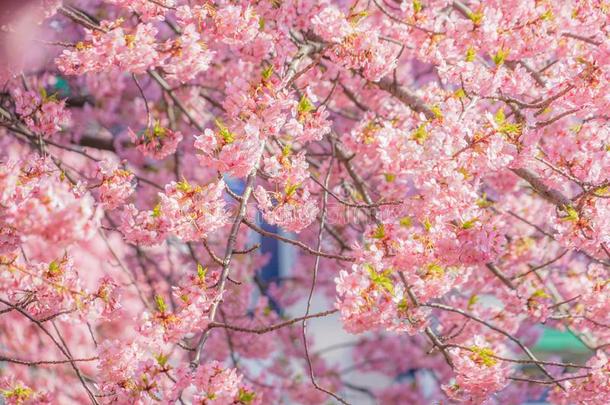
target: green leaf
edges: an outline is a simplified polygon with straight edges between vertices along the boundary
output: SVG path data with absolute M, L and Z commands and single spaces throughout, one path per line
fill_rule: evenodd
M 161 353 L 162 354 L 157 355 L 155 358 L 160 366 L 163 367 L 167 364 L 169 357 L 168 355 L 165 355 Z
M 370 264 L 368 263 L 364 263 L 366 264 L 363 264 L 364 269 L 370 274 L 375 272 L 375 268 Z
M 412 226 L 413 222 L 412 218 L 408 216 L 406 216 L 401 218 L 400 217 L 399 224 L 402 226 L 408 228 Z
M 10 400 L 14 400 L 16 402 L 10 402 L 13 403 L 20 404 L 30 398 L 34 392 L 31 388 L 22 386 L 18 385 L 11 390 L 0 390 L 0 392 L 5 398 Z
M 442 111 L 440 107 L 441 106 L 435 105 L 431 107 L 431 111 L 432 111 L 436 119 L 442 119 L 443 117 Z
M 290 197 L 295 194 L 295 192 L 299 189 L 300 185 L 300 183 L 293 184 L 287 183 L 285 187 L 285 195 L 288 197 Z
M 429 136 L 429 135 L 426 129 L 425 125 L 421 124 L 411 135 L 411 138 L 420 144 L 423 144 Z
M 484 13 L 482 11 L 478 11 L 476 12 L 472 12 L 468 14 L 468 18 L 472 21 L 475 26 L 479 26 L 481 23 L 484 17 Z
M 421 1 L 419 0 L 413 0 L 413 8 L 415 13 L 419 13 L 423 8 L 423 5 Z
M 161 126 L 160 122 L 157 120 L 154 125 L 153 128 L 153 135 L 156 137 L 162 138 L 164 137 L 166 133 L 166 129 L 165 128 Z
M 287 143 L 283 146 L 282 151 L 282 155 L 285 157 L 289 156 L 291 153 L 291 149 L 292 151 L 291 145 L 288 143 Z
M 454 96 L 459 99 L 465 98 L 467 95 L 464 89 L 462 88 L 460 88 L 454 92 Z
M 409 308 L 409 304 L 407 298 L 405 297 L 398 303 L 397 308 L 399 312 L 403 312 L 403 313 L 407 312 Z
M 378 239 L 382 239 L 386 236 L 384 224 L 379 224 L 376 229 L 374 233 L 372 235 L 373 238 Z
M 475 294 L 470 297 L 467 304 L 467 307 L 470 311 L 474 305 L 479 301 L 479 297 Z
M 489 199 L 488 201 L 487 194 L 485 193 L 483 193 L 482 197 L 476 201 L 477 206 L 481 208 L 487 208 L 494 204 Z
M 462 229 L 467 230 L 473 228 L 478 221 L 478 217 L 475 217 L 475 218 L 462 222 L 461 227 Z
M 244 388 L 240 388 L 239 391 L 238 396 L 238 400 L 239 402 L 247 405 L 253 402 L 256 396 L 255 392 L 248 391 Z
M 48 271 L 51 276 L 55 276 L 61 274 L 61 269 L 60 265 L 57 261 L 53 260 L 55 261 L 51 261 L 48 266 Z
M 610 186 L 601 186 L 593 190 L 594 191 L 594 195 L 599 196 L 608 196 L 610 190 Z
M 176 188 L 180 191 L 184 193 L 187 193 L 191 191 L 192 189 L 191 185 L 189 183 L 186 179 L 184 179 L 176 184 Z
M 520 135 L 522 132 L 522 125 L 517 123 L 505 123 L 498 131 L 506 135 Z
M 152 211 L 152 216 L 153 218 L 157 218 L 160 217 L 161 213 L 161 207 L 159 202 L 158 204 L 156 204 Z
M 359 12 L 351 14 L 350 15 L 348 19 L 352 25 L 352 26 L 356 26 L 359 22 L 368 17 L 369 13 L 368 11 L 364 10 Z
M 301 97 L 301 98 L 298 105 L 298 112 L 302 114 L 306 114 L 314 110 L 316 108 L 315 107 L 308 98 L 305 94 Z
M 435 263 L 432 263 L 427 265 L 427 271 L 426 275 L 432 278 L 440 278 L 444 276 L 445 272 L 442 266 L 439 265 Z
M 197 265 L 197 274 L 200 280 L 204 282 L 205 282 L 205 279 L 208 269 L 203 267 L 199 262 Z
M 505 116 L 504 110 L 501 108 L 499 109 L 498 109 L 494 116 L 494 121 L 500 126 L 504 124 L 506 119 Z
M 498 66 L 502 65 L 506 60 L 508 57 L 510 53 L 510 49 L 506 48 L 500 48 L 492 58 L 495 64 Z
M 569 130 L 574 133 L 577 134 L 580 132 L 583 126 L 582 123 L 580 124 L 576 124 L 569 127 Z
M 392 295 L 394 295 L 394 285 L 390 277 L 391 272 L 390 270 L 386 270 L 380 273 L 376 272 L 374 268 L 370 265 L 366 268 L 368 269 L 370 278 L 373 285 L 381 287 L 386 290 Z
M 166 312 L 167 310 L 167 306 L 164 300 L 161 296 L 157 295 L 155 297 L 155 302 L 159 311 L 162 312 Z
M 472 360 L 479 364 L 482 364 L 488 367 L 493 366 L 497 364 L 498 360 L 493 357 L 495 354 L 493 350 L 489 348 L 485 348 L 476 346 L 473 346 L 470 348 L 473 353 L 471 357 Z
M 476 57 L 476 52 L 475 50 L 472 46 L 467 49 L 465 60 L 467 62 L 472 62 L 474 61 Z
M 561 218 L 562 222 L 563 221 L 577 222 L 579 219 L 579 214 L 577 210 L 572 206 L 564 206 L 563 208 L 567 215 L 566 216 Z
M 217 119 L 216 118 L 215 123 L 218 129 L 218 134 L 225 144 L 230 144 L 234 142 L 235 140 L 235 134 L 229 131 L 229 129 L 225 126 L 221 120 Z
M 538 289 L 534 291 L 530 297 L 531 298 L 551 298 L 551 296 L 542 289 Z
M 522 125 L 517 123 L 507 122 L 506 119 L 505 114 L 503 109 L 499 109 L 494 116 L 494 120 L 498 126 L 498 130 L 500 133 L 507 134 L 517 135 L 521 134 L 522 130 Z
M 49 94 L 45 88 L 41 86 L 39 89 L 40 96 L 43 103 L 52 102 L 57 102 L 58 98 L 57 93 Z
M 552 9 L 549 9 L 544 12 L 544 13 L 540 15 L 540 18 L 545 21 L 554 19 L 554 15 Z
M 274 69 L 273 70 L 273 65 L 269 64 L 271 65 L 269 65 L 263 69 L 262 73 L 262 77 L 263 81 L 267 81 L 272 77 Z

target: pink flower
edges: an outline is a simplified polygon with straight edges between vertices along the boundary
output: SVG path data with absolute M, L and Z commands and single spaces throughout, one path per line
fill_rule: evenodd
M 118 168 L 118 165 L 107 160 L 104 160 L 99 163 L 98 172 L 98 177 L 102 179 L 102 183 L 99 188 L 100 196 L 100 200 L 104 205 L 107 210 L 111 210 L 123 205 L 130 195 L 134 193 L 135 189 L 132 183 L 134 176 L 131 172 Z
M 587 362 L 587 366 L 592 368 L 585 378 L 579 378 L 563 383 L 565 391 L 556 388 L 551 392 L 550 401 L 555 404 L 566 405 L 574 403 L 599 404 L 604 404 L 610 394 L 610 363 L 605 352 L 599 351 Z M 582 372 L 570 374 L 576 376 L 586 374 Z
M 329 115 L 324 106 L 320 106 L 316 111 L 305 111 L 302 106 L 299 112 L 299 107 L 293 108 L 293 118 L 287 122 L 285 128 L 293 135 L 296 140 L 304 143 L 312 141 L 319 141 L 326 135 L 331 132 L 330 120 L 328 122 L 328 115 Z
M 22 241 L 33 236 L 59 246 L 66 246 L 77 241 L 88 241 L 96 232 L 99 223 L 101 212 L 95 209 L 94 201 L 89 193 L 80 193 L 75 186 L 70 185 L 65 176 L 45 159 L 36 157 L 19 162 L 11 162 L 0 166 L 0 227 L 8 241 L 16 241 L 14 234 L 18 232 Z
M 210 129 L 206 129 L 201 136 L 196 136 L 195 147 L 201 153 L 197 155 L 202 166 L 210 167 L 222 173 L 226 173 L 236 177 L 245 177 L 252 169 L 256 163 L 257 157 L 256 155 L 260 149 L 259 133 L 257 128 L 246 124 L 242 133 L 237 134 L 232 132 L 222 124 L 219 123 L 219 129 L 216 133 Z
M 167 73 L 167 79 L 174 80 L 184 83 L 193 79 L 200 73 L 208 69 L 213 56 L 213 52 L 209 51 L 203 42 L 203 40 L 198 33 L 194 24 L 189 24 L 184 29 L 180 38 L 166 44 L 168 53 L 172 56 L 164 63 L 164 69 Z
M 124 237 L 128 242 L 147 246 L 159 244 L 166 238 L 170 228 L 170 223 L 168 219 L 161 215 L 160 206 L 155 207 L 152 211 L 138 211 L 134 205 L 131 204 L 124 207 L 121 213 L 121 221 L 119 228 Z
M 20 114 L 30 130 L 35 133 L 43 136 L 49 138 L 66 127 L 71 123 L 70 112 L 66 109 L 64 100 L 58 101 L 56 97 L 47 95 L 46 90 L 42 89 L 40 93 L 36 93 L 32 91 L 24 91 L 18 90 L 14 92 L 17 113 Z
M 369 257 L 372 261 L 353 265 L 350 273 L 342 270 L 339 277 L 335 279 L 337 298 L 335 305 L 340 311 L 344 329 L 349 332 L 355 334 L 367 331 L 384 330 L 414 334 L 427 326 L 426 311 L 413 305 L 406 295 L 402 285 L 394 281 L 391 269 L 382 270 L 380 261 L 376 263 L 373 252 Z
M 339 42 L 348 35 L 353 32 L 353 28 L 346 19 L 345 16 L 336 6 L 328 6 L 323 8 L 320 12 L 316 13 L 311 22 L 316 34 L 326 41 Z
M 228 223 L 228 215 L 224 207 L 223 193 L 225 184 L 222 180 L 203 187 L 190 184 L 185 180 L 179 183 L 173 182 L 165 186 L 165 193 L 159 193 L 160 203 L 160 211 L 163 218 L 169 222 L 170 232 L 185 241 L 199 241 Z
M 140 318 L 141 322 L 138 328 L 139 333 L 158 343 L 177 343 L 187 335 L 201 332 L 207 327 L 210 321 L 210 309 L 214 302 L 219 298 L 216 290 L 210 288 L 213 284 L 207 274 L 208 270 L 198 265 L 196 274 L 190 274 L 181 281 L 179 286 L 175 287 L 173 293 L 176 303 L 174 311 L 170 310 L 163 297 L 155 296 L 156 306 L 155 311 L 145 311 Z
M 65 49 L 56 61 L 58 67 L 64 74 L 77 75 L 89 72 L 100 72 L 109 70 L 113 68 L 125 69 L 136 74 L 143 73 L 149 68 L 154 66 L 159 60 L 155 38 L 158 30 L 151 24 L 138 24 L 133 31 L 122 28 L 120 21 L 111 22 L 103 21 L 102 26 L 107 32 L 94 31 L 86 30 L 86 41 L 78 42 L 74 50 Z
M 455 384 L 451 385 L 445 385 L 442 387 L 445 392 L 450 398 L 461 401 L 482 402 L 506 386 L 508 382 L 508 376 L 510 369 L 499 360 L 494 357 L 495 353 L 492 349 L 483 345 L 484 343 L 481 337 L 474 337 L 475 345 L 471 347 L 471 351 L 459 349 L 451 350 L 456 376 Z
M 178 131 L 174 131 L 170 129 L 162 127 L 158 122 L 151 128 L 146 129 L 143 134 L 139 136 L 130 129 L 128 131 L 130 138 L 140 152 L 146 156 L 148 156 L 158 160 L 161 160 L 174 153 L 183 138 L 182 134 Z
M 20 241 L 20 237 L 18 231 L 13 227 L 5 223 L 0 222 L 0 254 L 4 254 L 9 253 L 16 249 Z
M 145 21 L 154 20 L 164 20 L 165 12 L 176 5 L 174 0 L 156 0 L 153 2 L 146 0 L 105 0 L 109 3 L 124 7 L 133 12 L 137 13 L 140 18 Z
M 202 5 L 181 5 L 177 7 L 176 16 L 177 22 L 181 25 L 185 27 L 192 24 L 200 28 L 203 26 L 205 20 L 208 15 L 208 11 L 206 7 Z
M 459 244 L 459 258 L 460 262 L 466 265 L 479 264 L 487 263 L 494 260 L 497 254 L 500 250 L 502 240 L 501 236 L 495 230 L 488 230 L 475 225 L 475 228 L 464 229 L 459 231 L 457 237 Z M 467 226 L 471 226 L 467 221 Z
M 101 279 L 97 290 L 94 294 L 95 300 L 93 304 L 92 304 L 95 309 L 91 312 L 96 312 L 96 317 L 101 317 L 104 319 L 111 320 L 116 311 L 120 310 L 122 306 L 120 302 L 120 288 L 114 280 L 106 276 Z
M 242 45 L 252 41 L 259 32 L 259 18 L 252 7 L 248 5 L 244 7 L 233 5 L 228 5 L 218 10 L 213 17 L 219 39 L 224 42 L 231 45 Z
M 81 284 L 71 256 L 66 255 L 48 263 L 40 263 L 33 265 L 17 265 L 13 270 L 21 273 L 22 277 L 16 278 L 16 285 L 8 294 L 9 298 L 15 302 L 19 302 L 24 291 L 28 291 L 29 296 L 33 298 L 27 309 L 34 317 L 43 318 L 62 310 L 83 310 L 87 295 Z
M 309 176 L 308 170 L 309 166 L 306 161 L 306 157 L 304 153 L 292 154 L 287 146 L 280 154 L 274 155 L 264 159 L 264 168 L 267 174 L 271 176 L 273 182 L 284 184 L 291 182 L 295 184 L 299 184 L 305 181 Z
M 238 403 L 245 403 L 256 405 L 261 403 L 262 398 L 242 383 L 242 376 L 237 374 L 236 369 L 225 369 L 218 361 L 212 361 L 201 365 L 194 371 L 186 367 L 182 368 L 178 371 L 178 380 L 175 387 L 173 396 L 176 397 L 183 390 L 190 393 L 193 402 L 223 405 Z
M 318 213 L 319 209 L 315 201 L 311 198 L 307 187 L 302 187 L 297 184 L 286 184 L 284 192 L 268 192 L 262 186 L 258 186 L 254 193 L 264 217 L 268 223 L 277 225 L 288 231 L 299 232 L 311 224 L 315 219 Z
M 193 403 L 243 405 L 286 403 L 319 404 L 352 395 L 351 370 L 389 382 L 384 387 L 365 384 L 372 403 L 421 405 L 430 403 L 517 404 L 549 394 L 549 401 L 559 404 L 607 405 L 609 396 L 610 288 L 608 269 L 610 257 L 610 30 L 608 1 L 464 0 L 298 0 L 101 0 L 5 0 L 0 10 L 0 364 L 0 403 L 20 404 L 92 402 L 116 405 Z M 543 374 L 525 357 L 542 335 L 541 325 L 575 333 L 587 346 L 600 348 L 586 365 L 560 364 L 561 351 L 549 354 Z M 326 326 L 352 334 L 348 345 L 326 342 L 310 327 L 303 343 L 300 306 L 311 290 L 313 280 L 316 294 L 310 326 L 328 315 Z M 268 247 L 274 237 L 291 246 L 291 254 Z M 276 278 L 266 273 L 278 263 L 291 271 Z M 246 185 L 240 198 L 223 181 Z M 270 227 L 251 226 L 258 213 Z
M 35 390 L 14 377 L 9 375 L 10 376 L 0 377 L 0 392 L 6 405 L 21 405 L 25 404 L 48 405 L 55 403 L 54 398 L 48 392 Z
M 398 51 L 396 46 L 380 40 L 376 31 L 370 32 L 365 31 L 349 35 L 343 39 L 341 43 L 330 51 L 331 59 L 349 69 L 363 69 L 363 74 L 365 78 L 371 81 L 378 81 L 394 69 L 396 62 L 395 56 Z
M 99 361 L 98 366 L 100 381 L 100 390 L 105 394 L 105 402 L 122 405 L 137 403 L 151 397 L 161 399 L 166 386 L 163 381 L 163 374 L 169 370 L 167 363 L 168 357 L 162 353 L 157 353 L 154 358 L 147 350 L 155 351 L 155 347 L 147 347 L 140 340 L 136 339 L 131 341 L 106 340 L 99 345 L 98 350 Z

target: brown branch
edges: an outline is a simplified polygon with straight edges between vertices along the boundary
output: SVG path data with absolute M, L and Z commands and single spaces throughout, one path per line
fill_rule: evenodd
M 410 90 L 404 87 L 398 85 L 388 78 L 384 78 L 379 81 L 372 83 L 381 89 L 389 93 L 411 109 L 416 112 L 424 114 L 427 119 L 432 119 L 436 118 L 435 113 L 414 93 Z
M 486 266 L 490 271 L 492 273 L 506 285 L 509 289 L 514 290 L 517 288 L 514 285 L 502 272 L 496 265 L 490 262 L 491 263 L 486 263 Z
M 603 43 L 590 37 L 587 37 L 571 33 L 562 33 L 561 35 L 565 37 L 574 39 L 591 44 L 592 45 L 599 46 Z
M 547 361 L 543 361 L 539 360 L 535 361 L 530 359 L 514 359 L 496 355 L 492 353 L 487 354 L 491 357 L 502 361 L 515 363 L 520 364 L 537 364 L 560 367 L 571 368 L 591 369 L 592 367 L 584 365 L 569 363 Z M 444 344 L 445 347 L 453 347 L 468 351 L 475 353 L 476 351 L 471 348 L 462 345 L 454 344 Z
M 538 368 L 548 377 L 553 381 L 554 378 L 539 361 L 535 356 L 521 341 L 502 329 L 474 315 L 460 309 L 442 304 L 434 303 L 421 304 L 423 305 L 432 308 L 440 309 L 446 311 L 457 313 L 465 317 L 473 320 L 506 337 L 518 345 L 521 349 L 531 360 L 535 361 Z M 561 384 L 557 383 L 558 386 L 563 390 L 565 390 Z
M 267 231 L 259 227 L 249 220 L 244 217 L 243 223 L 256 232 L 264 236 L 273 238 L 278 240 L 298 247 L 310 254 L 327 258 L 350 262 L 355 262 L 355 257 L 344 256 L 336 254 L 327 253 L 322 251 L 318 251 L 308 246 L 302 242 L 292 239 L 281 236 L 272 232 Z
M 546 200 L 561 208 L 569 206 L 571 204 L 571 200 L 560 192 L 547 186 L 535 173 L 525 168 L 520 168 L 516 169 L 511 169 L 514 173 L 529 183 L 536 192 Z
M 221 323 L 213 322 L 208 325 L 208 328 L 212 329 L 215 328 L 223 328 L 238 332 L 257 334 L 265 334 L 302 321 L 305 319 L 308 319 L 324 317 L 335 313 L 339 310 L 333 309 L 309 315 L 295 318 L 273 325 L 261 328 L 249 328 L 232 325 L 225 323 Z
M 82 385 L 85 389 L 91 400 L 93 404 L 100 405 L 95 397 L 95 396 L 87 385 L 79 369 L 76 365 L 72 357 L 47 329 L 43 324 L 27 312 L 21 308 L 5 300 L 0 298 L 0 302 L 12 308 L 21 314 L 35 324 L 44 334 L 48 336 L 55 345 L 60 351 L 68 360 L 68 362 L 71 366 L 75 372 Z
M 545 380 L 529 379 L 531 378 L 511 376 L 507 378 L 515 381 L 528 382 L 538 384 L 558 384 L 558 385 L 562 382 L 577 379 L 586 378 L 590 376 L 590 374 L 583 374 L 585 375 L 580 375 L 561 378 L 557 379 Z
M 21 365 L 33 366 L 46 365 L 60 365 L 69 363 L 74 362 L 85 362 L 94 361 L 100 359 L 97 357 L 86 358 L 80 359 L 58 360 L 49 360 L 29 361 L 16 358 L 9 357 L 5 355 L 0 355 L 0 362 L 3 361 Z
M 224 258 L 222 262 L 223 266 L 218 287 L 218 294 L 219 298 L 211 306 L 209 318 L 213 322 L 222 299 L 222 295 L 225 289 L 226 283 L 229 276 L 230 267 L 239 229 L 242 222 L 245 217 L 247 209 L 247 204 L 253 189 L 256 174 L 264 149 L 265 142 L 262 141 L 257 160 L 255 164 L 247 177 L 245 189 L 241 197 L 241 201 L 239 209 L 232 226 L 227 243 Z M 202 349 L 209 336 L 210 328 L 202 334 L 198 343 L 196 353 L 190 367 L 196 368 L 199 365 Z
M 536 266 L 531 266 L 531 269 L 528 271 L 520 274 L 513 277 L 513 279 L 516 279 L 524 277 L 530 274 L 531 273 L 543 268 L 551 264 L 552 264 L 560 259 L 566 254 L 567 254 L 569 250 L 565 249 L 561 254 L 554 258 L 540 265 Z
M 381 206 L 392 205 L 399 205 L 403 203 L 403 201 L 395 201 L 379 202 L 368 204 L 361 204 L 351 203 L 343 199 L 334 193 L 318 180 L 315 176 L 311 175 L 310 178 L 317 184 L 327 193 L 340 203 L 346 206 L 354 208 L 360 208 L 365 209 L 376 208 Z
M 317 282 L 320 260 L 320 256 L 316 256 L 312 276 L 311 286 L 309 292 L 306 305 L 306 311 L 302 321 L 302 336 L 305 354 L 305 358 L 307 362 L 310 380 L 312 384 L 317 390 L 327 394 L 343 404 L 348 404 L 345 400 L 331 391 L 319 385 L 314 374 L 314 370 L 309 351 L 306 331 L 307 327 L 307 319 L 310 313 L 312 300 Z M 335 156 L 335 147 L 331 140 L 331 145 L 333 153 L 329 165 L 323 184 L 324 191 L 322 201 L 322 210 L 317 238 L 317 250 L 321 250 L 325 222 L 326 220 L 328 196 L 328 188 Z

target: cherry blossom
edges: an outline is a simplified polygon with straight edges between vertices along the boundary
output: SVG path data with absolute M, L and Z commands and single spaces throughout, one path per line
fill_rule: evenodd
M 227 215 L 225 211 L 222 196 L 225 185 L 222 180 L 212 184 L 202 187 L 183 181 L 177 183 L 173 182 L 166 185 L 165 193 L 159 195 L 160 199 L 159 212 L 162 217 L 170 221 L 171 232 L 185 241 L 197 240 L 206 237 L 227 223 Z
M 163 127 L 157 122 L 152 128 L 148 128 L 140 135 L 129 129 L 129 134 L 130 138 L 140 152 L 145 155 L 155 159 L 160 160 L 176 152 L 179 143 L 182 141 L 183 137 L 179 131 L 174 131 Z
M 101 161 L 99 167 L 98 177 L 101 177 L 102 183 L 99 189 L 101 202 L 103 203 L 106 209 L 114 209 L 124 204 L 129 197 L 134 191 L 132 184 L 134 178 L 133 174 L 126 170 L 118 168 L 118 165 L 108 161 Z
M 462 0 L 346 0 L 258 1 L 115 0 L 85 1 L 6 1 L 0 15 L 0 400 L 8 404 L 319 404 L 414 403 L 516 404 L 540 401 L 561 404 L 605 405 L 610 394 L 610 286 L 608 272 L 610 265 L 610 34 L 608 1 Z M 548 348 L 545 343 L 552 332 L 572 338 L 575 350 Z
M 507 383 L 507 376 L 509 369 L 494 357 L 496 352 L 488 347 L 480 346 L 481 338 L 475 335 L 474 340 L 475 345 L 468 350 L 459 349 L 454 357 L 454 365 L 456 373 L 456 382 L 452 385 L 443 387 L 448 396 L 460 400 L 466 399 L 473 402 L 479 402 L 487 397 L 490 392 L 496 392 L 503 388 Z
M 70 124 L 70 114 L 65 108 L 65 101 L 57 99 L 55 95 L 48 95 L 43 87 L 38 94 L 32 91 L 23 92 L 19 91 L 14 94 L 16 112 L 21 115 L 28 128 L 34 132 L 46 137 L 51 137 Z

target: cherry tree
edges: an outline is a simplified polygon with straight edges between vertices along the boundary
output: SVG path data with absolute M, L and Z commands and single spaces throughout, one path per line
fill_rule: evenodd
M 6 404 L 121 404 L 176 403 L 225 404 L 336 403 L 423 404 L 437 403 L 516 404 L 542 397 L 555 404 L 606 404 L 610 395 L 610 3 L 604 0 L 64 0 L 4 2 L 0 16 L 0 395 Z M 588 351 L 578 364 L 557 353 L 543 358 L 533 350 L 544 326 L 572 333 Z M 271 238 L 295 252 L 288 274 L 266 279 L 260 271 L 270 259 L 256 241 Z M 345 331 L 354 338 L 341 346 L 329 346 L 307 327 L 321 318 L 334 319 L 326 336 Z M 368 374 L 381 382 L 363 386 Z M 341 362 L 328 355 L 342 349 Z

